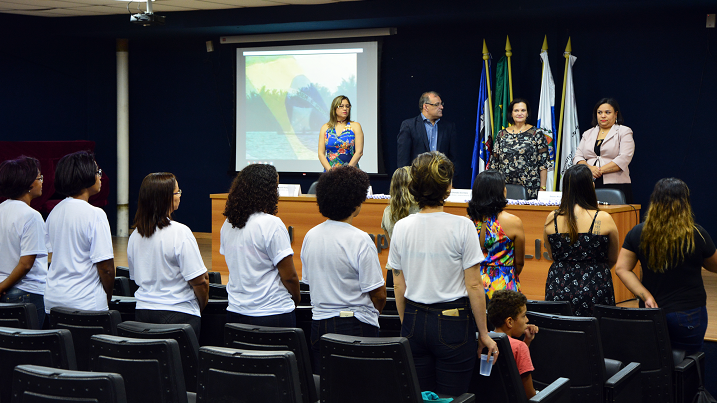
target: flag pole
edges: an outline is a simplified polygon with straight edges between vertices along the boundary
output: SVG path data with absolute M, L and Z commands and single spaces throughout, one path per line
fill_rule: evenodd
M 548 51 L 547 36 L 548 35 L 545 35 L 541 50 L 546 52 Z M 544 64 L 543 62 L 541 73 L 544 71 Z
M 487 82 L 488 102 L 491 132 L 491 136 L 492 138 L 493 127 L 494 129 L 493 120 L 493 111 L 491 97 L 490 71 L 489 66 L 490 54 L 488 51 L 485 39 L 483 39 L 483 57 L 486 74 Z
M 558 179 L 558 172 L 559 170 L 557 165 L 560 160 L 560 150 L 562 142 L 561 141 L 563 121 L 565 105 L 566 87 L 568 67 L 569 62 L 572 49 L 571 46 L 571 38 L 569 37 L 566 48 L 564 54 L 565 60 L 566 58 L 562 93 L 561 108 L 560 117 L 558 127 L 558 141 L 556 144 L 556 165 L 554 171 L 554 182 L 557 187 Z
M 508 73 L 509 81 L 509 89 L 510 101 L 512 102 L 513 98 L 512 83 L 512 73 L 511 64 L 512 48 L 509 41 L 509 37 L 507 35 L 506 38 L 505 54 L 507 58 Z

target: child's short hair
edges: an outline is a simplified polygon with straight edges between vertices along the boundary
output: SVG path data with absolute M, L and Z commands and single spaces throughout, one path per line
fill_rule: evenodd
M 521 293 L 514 291 L 505 289 L 501 290 L 495 291 L 488 305 L 487 312 L 490 323 L 497 328 L 503 326 L 507 318 L 517 318 L 521 311 L 523 306 L 527 305 L 527 298 Z

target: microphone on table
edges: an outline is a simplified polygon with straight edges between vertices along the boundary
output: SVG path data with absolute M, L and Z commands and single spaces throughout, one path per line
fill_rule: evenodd
M 610 203 L 601 201 L 596 202 L 599 204 L 597 205 L 610 205 Z

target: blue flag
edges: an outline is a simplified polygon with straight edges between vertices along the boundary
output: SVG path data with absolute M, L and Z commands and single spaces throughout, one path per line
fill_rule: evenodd
M 487 169 L 492 151 L 492 136 L 488 90 L 488 79 L 490 71 L 486 71 L 485 62 L 481 74 L 479 91 L 477 117 L 473 155 L 471 168 L 472 166 L 471 189 L 474 180 L 477 174 Z M 490 59 L 488 62 L 488 69 L 490 69 Z

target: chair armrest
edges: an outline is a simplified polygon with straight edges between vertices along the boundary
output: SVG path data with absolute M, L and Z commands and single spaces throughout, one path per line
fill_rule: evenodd
M 475 403 L 476 399 L 475 395 L 471 393 L 465 393 L 457 397 L 454 397 L 452 403 Z
M 606 373 L 606 378 L 610 378 L 619 372 L 623 367 L 623 363 L 620 361 L 612 359 L 606 358 L 604 358 Z
M 630 403 L 642 401 L 641 365 L 635 362 L 631 362 L 622 369 L 616 374 L 611 377 L 606 381 L 604 390 L 605 402 L 610 403 Z
M 691 403 L 699 387 L 699 382 L 696 365 L 700 366 L 701 373 L 704 374 L 704 359 L 705 355 L 702 351 L 685 358 L 682 362 L 675 364 L 673 375 L 673 379 L 674 399 L 675 403 Z
M 538 403 L 536 402 L 545 403 L 570 403 L 571 399 L 570 386 L 570 380 L 567 378 L 559 378 L 553 382 L 529 400 L 529 402 Z
M 673 349 L 672 351 L 673 361 L 675 366 L 676 366 L 684 361 L 686 356 L 686 352 L 685 350 L 677 349 Z
M 696 371 L 692 368 L 695 364 L 695 361 L 699 362 L 701 366 L 702 372 L 704 375 L 704 360 L 705 352 L 697 352 L 697 353 L 690 355 L 691 359 L 686 358 L 683 353 L 683 360 L 678 363 L 676 362 L 674 368 L 676 372 L 681 372 L 683 373 L 692 369 L 695 373 L 696 377 Z M 673 350 L 673 357 L 676 357 Z M 683 351 L 681 350 L 675 350 L 678 351 Z

